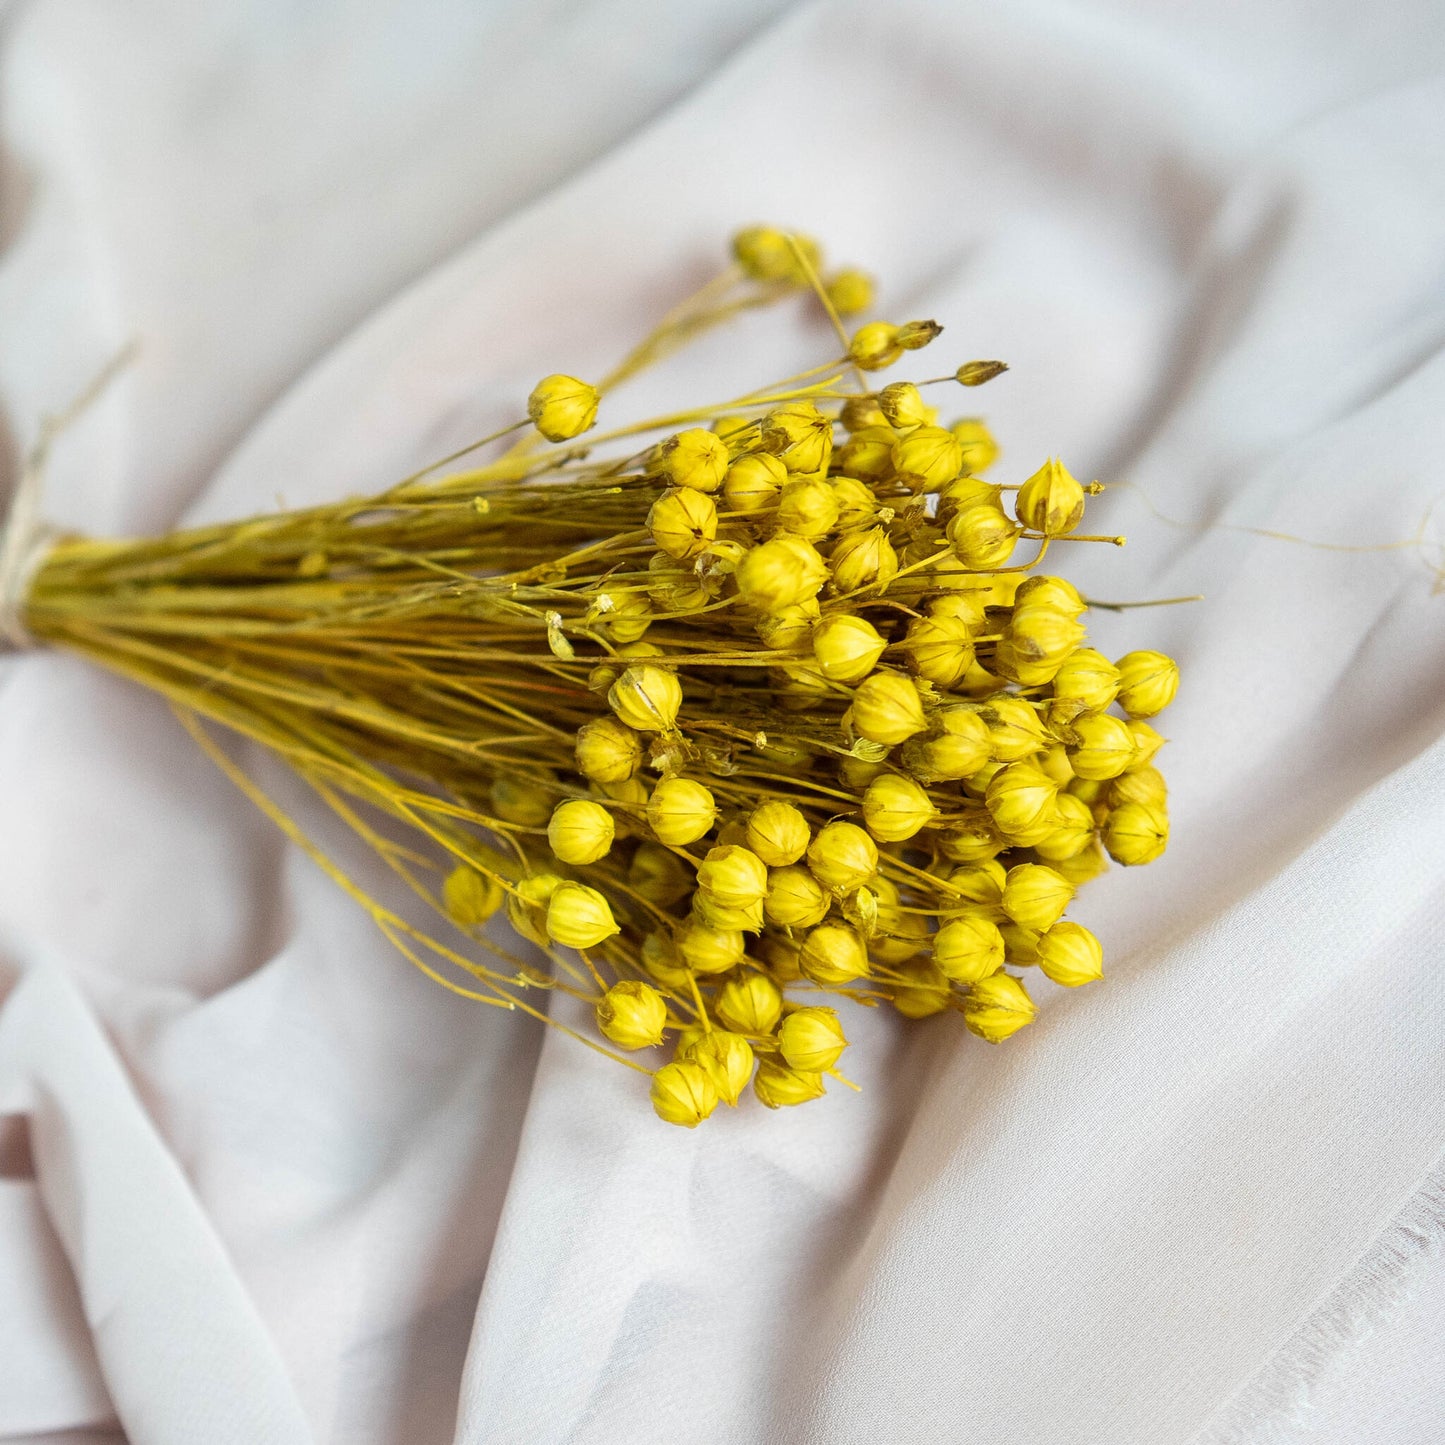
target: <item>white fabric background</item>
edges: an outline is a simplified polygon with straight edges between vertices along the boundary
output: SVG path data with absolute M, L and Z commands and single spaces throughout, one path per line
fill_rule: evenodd
M 1186 685 L 1166 724 L 1176 840 L 1163 863 L 1094 884 L 1081 907 L 1110 950 L 1106 983 L 1050 1000 L 1038 1025 L 995 1051 L 944 1021 L 857 1020 L 851 1070 L 867 1090 L 775 1116 L 748 1107 L 690 1134 L 656 1125 L 633 1077 L 559 1038 L 431 988 L 198 757 L 160 704 L 63 656 L 30 655 L 0 664 L 0 1348 L 0 1438 L 179 1442 L 779 1442 L 950 1441 L 1080 1445 L 1285 1441 L 1425 1445 L 1445 1439 L 1445 1173 L 1445 604 L 1418 553 L 1318 551 L 1230 530 L 1171 530 L 1122 489 L 1095 512 L 1133 542 L 1072 569 L 1099 596 L 1207 592 L 1205 605 L 1098 619 L 1106 651 L 1158 643 L 1181 658 Z M 1015 479 L 1057 450 L 1078 474 L 1133 481 L 1166 513 L 1356 543 L 1407 537 L 1445 486 L 1445 12 L 1431 0 L 1169 0 L 858 4 L 521 3 L 42 0 L 0 8 L 0 399 L 16 446 L 132 335 L 140 358 L 59 448 L 48 484 L 52 516 L 106 534 L 374 488 L 504 418 L 546 370 L 595 374 L 711 266 L 737 223 L 766 218 L 804 226 L 882 277 L 885 314 L 943 320 L 947 358 L 1003 355 L 1015 369 L 983 394 Z M 825 332 L 796 313 L 754 318 L 617 398 L 630 409 L 785 374 L 827 352 Z

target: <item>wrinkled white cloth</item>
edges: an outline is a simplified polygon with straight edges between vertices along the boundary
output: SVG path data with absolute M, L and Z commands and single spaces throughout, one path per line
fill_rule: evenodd
M 565 1039 L 431 987 L 200 757 L 161 703 L 66 656 L 32 653 L 0 662 L 0 1438 L 254 1445 L 542 1442 L 826 1445 L 915 1440 L 1044 1445 L 1427 1445 L 1445 1438 L 1445 1088 L 1445 605 L 1421 550 L 1325 551 L 1238 528 L 1354 545 L 1410 538 L 1445 485 L 1445 25 L 1435 1 L 1021 0 L 1020 4 L 522 3 L 41 0 L 0 10 L 0 401 L 16 449 L 132 337 L 139 359 L 59 444 L 47 478 L 50 517 L 104 535 L 374 489 L 509 417 L 541 373 L 597 374 L 712 267 L 735 225 L 764 218 L 804 227 L 882 278 L 882 313 L 942 320 L 944 361 L 1003 356 L 1014 370 L 956 408 L 986 407 L 1015 481 L 1056 452 L 1079 474 L 1126 482 L 1090 512 L 1130 547 L 1071 549 L 1069 572 L 1105 599 L 1206 593 L 1204 604 L 1094 617 L 1105 651 L 1158 644 L 1181 659 L 1186 683 L 1165 724 L 1175 837 L 1165 861 L 1091 884 L 1077 910 L 1108 946 L 1106 982 L 1048 998 L 1038 1024 L 994 1050 L 945 1021 L 850 1020 L 852 1092 L 777 1115 L 746 1106 L 689 1134 L 656 1123 L 637 1078 Z M 728 393 L 826 356 L 828 333 L 799 309 L 750 317 L 617 396 L 630 413 Z

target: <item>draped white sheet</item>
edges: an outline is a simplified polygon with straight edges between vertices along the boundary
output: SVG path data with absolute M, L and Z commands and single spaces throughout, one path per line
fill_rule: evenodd
M 850 1070 L 865 1088 L 777 1116 L 749 1106 L 688 1134 L 656 1124 L 635 1076 L 514 1018 L 463 1004 L 415 977 L 335 890 L 235 795 L 155 700 L 60 655 L 0 666 L 0 1438 L 196 1442 L 845 1442 L 923 1440 L 1089 1445 L 1281 1440 L 1422 1445 L 1445 1438 L 1441 1159 L 1445 1146 L 1445 604 L 1419 551 L 1342 552 L 1157 520 L 1219 521 L 1349 544 L 1407 538 L 1445 486 L 1445 20 L 1433 0 L 865 4 L 449 3 L 45 0 L 1 10 L 0 400 L 18 445 L 132 335 L 139 359 L 57 450 L 46 496 L 52 517 L 103 534 L 372 489 L 506 418 L 542 372 L 598 373 L 714 263 L 731 228 L 759 217 L 800 225 L 883 277 L 883 312 L 942 320 L 945 358 L 1003 355 L 1015 368 L 981 397 L 1017 478 L 1057 451 L 1077 473 L 1130 481 L 1093 512 L 1132 543 L 1067 559 L 1095 596 L 1208 595 L 1203 605 L 1096 618 L 1105 651 L 1159 644 L 1181 658 L 1186 684 L 1166 723 L 1175 840 L 1164 862 L 1091 885 L 1080 908 L 1108 945 L 1107 982 L 1049 999 L 1038 1024 L 997 1050 L 942 1022 L 856 1019 Z M 721 394 L 826 355 L 822 327 L 797 312 L 751 318 L 617 397 L 618 408 Z

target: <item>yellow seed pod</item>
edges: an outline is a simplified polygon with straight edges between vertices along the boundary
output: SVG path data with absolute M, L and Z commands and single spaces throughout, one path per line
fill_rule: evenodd
M 694 568 L 660 550 L 649 560 L 647 588 L 648 594 L 656 608 L 665 613 L 691 613 L 708 604 L 711 598 L 699 579 Z
M 1103 843 L 1110 856 L 1122 864 L 1134 866 L 1150 863 L 1162 855 L 1167 845 L 1169 830 L 1167 813 L 1162 807 L 1133 802 L 1124 804 L 1110 812 L 1102 831 Z
M 1087 848 L 1093 838 L 1094 822 L 1092 811 L 1083 800 L 1068 793 L 1062 793 L 1057 797 L 1055 825 L 1048 834 L 1034 843 L 1033 847 L 1040 857 L 1053 864 L 1073 858 Z
M 1121 679 L 1118 701 L 1133 720 L 1152 717 L 1169 705 L 1175 697 L 1179 681 L 1178 665 L 1165 654 L 1152 651 L 1134 651 L 1119 659 L 1117 663 Z
M 1166 740 L 1148 723 L 1139 720 L 1131 719 L 1128 725 L 1135 747 L 1135 755 L 1130 767 L 1133 769 L 1149 765 Z
M 879 503 L 870 488 L 864 483 L 848 476 L 832 478 L 831 482 L 838 507 L 837 530 L 844 533 L 862 530 L 876 524 Z
M 918 425 L 894 445 L 892 456 L 893 468 L 900 481 L 914 492 L 935 492 L 959 476 L 962 469 L 963 448 L 952 432 L 936 426 Z
M 774 869 L 770 874 L 768 891 L 764 903 L 765 918 L 774 926 L 792 928 L 810 928 L 822 922 L 829 910 L 830 900 L 817 879 L 804 867 L 786 866 Z
M 748 973 L 727 981 L 717 994 L 714 1006 L 715 1015 L 729 1029 L 742 1034 L 765 1036 L 772 1034 L 781 1016 L 783 999 L 781 991 L 772 979 L 762 973 Z
M 754 280 L 772 282 L 792 279 L 798 264 L 784 232 L 775 227 L 758 225 L 742 229 L 735 234 L 732 241 L 732 253 L 745 275 Z
M 955 380 L 963 386 L 974 387 L 985 384 L 1008 370 L 1007 363 L 995 360 L 975 360 L 960 365 L 955 372 Z
M 837 273 L 825 282 L 824 289 L 830 303 L 840 316 L 851 316 L 865 311 L 873 305 L 874 291 L 873 279 L 859 269 L 846 269 Z
M 837 464 L 844 476 L 865 483 L 877 483 L 892 476 L 892 450 L 898 434 L 886 424 L 872 424 L 855 430 L 838 454 Z
M 784 608 L 801 604 L 815 598 L 830 573 L 814 547 L 805 539 L 783 534 L 749 550 L 739 564 L 735 575 L 740 594 L 747 603 L 763 613 L 775 613 Z
M 786 712 L 812 712 L 829 701 L 834 693 L 833 685 L 815 668 L 796 663 L 789 667 L 770 669 L 768 675 L 774 694 L 773 700 Z
M 698 974 L 721 974 L 741 962 L 744 952 L 744 940 L 741 930 L 710 928 L 691 919 L 681 930 L 678 940 L 679 952 L 684 963 Z
M 888 842 L 902 841 L 914 836 L 933 819 L 937 812 L 924 788 L 912 779 L 896 773 L 880 773 L 868 786 L 862 799 L 861 810 L 868 830 L 878 840 Z
M 524 938 L 544 948 L 549 942 L 546 926 L 547 905 L 551 895 L 563 880 L 552 874 L 542 873 L 521 880 L 517 885 L 517 892 L 507 895 L 506 908 L 509 921 L 516 932 Z
M 736 513 L 751 514 L 775 505 L 788 473 L 782 462 L 773 456 L 759 453 L 750 453 L 739 458 L 730 465 L 723 481 L 723 493 L 728 509 Z
M 815 598 L 799 604 L 787 606 L 758 618 L 754 625 L 757 636 L 771 650 L 785 651 L 798 649 L 809 642 L 814 628 L 821 617 L 821 606 Z
M 497 817 L 521 826 L 537 827 L 546 823 L 551 813 L 554 791 L 527 778 L 498 777 L 492 784 L 489 793 L 491 808 Z
M 974 774 L 988 761 L 987 743 L 979 744 L 967 738 L 943 734 L 932 738 L 910 740 L 904 747 L 902 754 L 903 765 L 915 776 L 926 783 L 964 779 Z M 980 757 L 979 746 L 984 749 Z
M 640 732 L 656 732 L 671 731 L 675 726 L 682 697 L 681 685 L 673 672 L 655 665 L 645 663 L 627 668 L 608 692 L 608 703 L 622 723 Z
M 933 319 L 909 321 L 898 329 L 898 345 L 906 350 L 916 350 L 924 348 L 941 334 L 943 327 Z
M 639 962 L 648 975 L 666 988 L 676 991 L 685 991 L 688 987 L 688 971 L 683 965 L 674 939 L 668 931 L 660 929 L 649 934 L 644 938 L 639 951 Z
M 746 815 L 738 813 L 730 813 L 720 825 L 717 831 L 716 847 L 747 847 Z
M 758 959 L 778 983 L 783 984 L 797 981 L 801 976 L 798 962 L 801 940 L 779 932 L 765 932 L 758 942 L 756 949 Z
M 988 699 L 984 717 L 989 729 L 993 758 L 1006 763 L 1016 762 L 1040 753 L 1051 742 L 1034 707 L 1024 699 L 1005 694 Z
M 1073 618 L 1044 604 L 1034 603 L 1015 607 L 1009 623 L 1008 636 L 1017 660 L 1032 663 L 1053 664 L 1055 672 L 1084 639 L 1085 629 Z
M 1116 698 L 1121 682 L 1119 671 L 1104 655 L 1091 648 L 1081 648 L 1070 655 L 1055 673 L 1052 684 L 1054 698 L 1062 704 L 1078 704 L 1070 713 L 1071 718 L 1083 712 L 1100 712 L 1110 706 Z M 1051 708 L 1051 717 L 1056 715 Z
M 1016 515 L 1023 525 L 1046 536 L 1061 536 L 1073 531 L 1082 520 L 1085 503 L 1084 489 L 1056 458 L 1051 458 L 1023 484 L 1016 498 Z
M 1067 752 L 1063 745 L 1056 743 L 1046 748 L 1036 759 L 1038 766 L 1062 789 L 1076 777 Z
M 926 741 L 909 743 L 908 749 L 917 749 L 916 753 L 905 750 L 905 758 L 912 766 L 916 757 L 919 773 L 927 781 L 961 779 L 973 775 L 994 756 L 995 736 L 984 716 L 978 709 L 966 705 L 942 708 L 935 716 L 935 734 Z
M 954 423 L 950 429 L 963 448 L 963 468 L 966 473 L 981 474 L 997 460 L 1000 450 L 991 432 L 980 418 L 965 418 Z
M 646 983 L 634 980 L 622 980 L 609 988 L 595 1006 L 598 1026 L 603 1035 L 621 1048 L 635 1050 L 654 1046 L 661 1042 L 665 1028 L 667 1011 L 665 1001 L 655 989 Z
M 926 603 L 928 616 L 952 618 L 962 622 L 975 634 L 985 630 L 986 615 L 990 591 L 985 584 L 986 580 L 966 571 L 955 571 L 953 575 L 959 580 L 959 586 L 953 587 L 950 578 L 950 590 Z M 955 569 L 960 566 L 955 559 L 946 559 Z
M 777 504 L 776 519 L 778 533 L 792 535 L 815 541 L 828 535 L 835 527 L 838 515 L 838 503 L 834 489 L 824 476 L 814 474 L 795 477 L 783 487 Z
M 1146 764 L 1139 767 L 1133 767 L 1112 781 L 1106 794 L 1110 807 L 1118 807 L 1129 802 L 1136 802 L 1164 809 L 1167 803 L 1167 787 L 1163 775 L 1152 765 Z
M 894 966 L 918 957 L 928 946 L 929 931 L 926 921 L 918 915 L 901 913 L 894 908 L 880 908 L 877 929 L 869 943 L 870 957 L 885 965 Z
M 684 560 L 699 556 L 715 541 L 717 530 L 717 511 L 712 498 L 694 489 L 677 487 L 668 490 L 652 504 L 648 514 L 647 525 L 655 544 L 673 559 Z
M 975 983 L 997 972 L 1005 963 L 1005 949 L 1003 937 L 995 922 L 975 914 L 945 923 L 934 937 L 933 958 L 935 964 L 950 981 L 965 984 Z
M 691 902 L 691 912 L 694 919 L 705 927 L 727 931 L 760 932 L 765 924 L 762 902 L 741 906 L 724 905 L 699 888 L 693 895 Z
M 771 868 L 780 868 L 795 863 L 804 855 L 811 838 L 811 831 L 805 817 L 794 805 L 782 800 L 770 800 L 761 804 L 749 814 L 746 824 L 746 845 Z
M 1007 962 L 1011 965 L 1023 967 L 1036 965 L 1038 961 L 1037 944 L 1040 934 L 1038 930 L 1027 928 L 1012 921 L 1005 916 L 998 926 L 1004 940 Z
M 799 252 L 814 271 L 821 265 L 822 250 L 815 239 L 800 233 L 789 233 L 774 227 L 761 225 L 746 228 L 736 233 L 732 243 L 733 256 L 749 279 L 765 282 L 788 282 L 794 284 L 807 284 L 808 272 L 798 261 Z
M 1029 659 L 1017 652 L 1012 641 L 1007 637 L 996 643 L 991 664 L 1000 677 L 1029 689 L 1041 688 L 1049 684 L 1062 661 L 1062 657 L 1042 662 Z
M 981 798 L 985 796 L 989 784 L 995 775 L 1000 772 L 1008 765 L 998 761 L 989 761 L 978 772 L 963 780 L 964 791 L 974 797 Z
M 866 757 L 851 755 L 838 760 L 838 775 L 841 782 L 850 789 L 859 790 L 865 788 L 884 768 L 889 750 L 866 743 L 870 755 Z M 874 757 L 875 753 L 882 755 Z
M 1007 564 L 1013 552 L 1020 530 L 998 507 L 984 504 L 970 506 L 958 511 L 947 526 L 948 538 L 959 560 L 973 570 L 994 570 Z
M 553 854 L 562 862 L 575 865 L 586 865 L 597 861 L 610 853 L 615 833 L 614 821 L 608 810 L 597 803 L 585 800 L 571 800 L 560 803 L 553 811 L 548 826 L 548 840 Z
M 894 986 L 892 999 L 895 1010 L 905 1017 L 916 1020 L 936 1015 L 949 1007 L 952 997 L 949 981 L 933 963 L 931 959 L 918 959 L 896 965 L 895 971 L 908 981 Z
M 950 888 L 961 904 L 997 908 L 1000 903 L 1006 876 L 1005 868 L 993 858 L 965 865 L 953 871 L 947 880 Z
M 924 401 L 917 387 L 911 382 L 897 382 L 884 387 L 877 395 L 877 408 L 888 425 L 900 428 L 910 428 L 928 425 L 933 410 Z
M 661 1067 L 654 1073 L 651 1089 L 651 1099 L 655 1112 L 663 1121 L 692 1129 L 712 1113 L 719 1100 L 718 1090 L 706 1070 L 699 1063 L 689 1059 L 674 1061 Z
M 887 323 L 873 322 L 860 327 L 854 334 L 848 349 L 849 358 L 862 370 L 869 371 L 882 369 L 895 363 L 902 354 L 903 348 L 900 344 L 900 328 Z
M 825 1091 L 822 1074 L 796 1070 L 764 1057 L 759 1063 L 753 1085 L 755 1096 L 770 1109 L 799 1105 L 821 1097 Z
M 711 493 L 719 488 L 728 469 L 730 458 L 727 444 L 715 434 L 703 428 L 691 428 L 667 438 L 655 449 L 650 468 L 651 474 L 663 477 L 676 486 Z
M 1033 575 L 1019 582 L 1013 601 L 1020 606 L 1034 604 L 1047 606 L 1076 619 L 1086 610 L 1086 605 L 1075 587 L 1065 579 L 1046 575 Z
M 783 406 L 764 418 L 761 425 L 762 446 L 780 459 L 789 472 L 813 474 L 827 471 L 833 443 L 833 422 L 810 401 L 800 401 Z
M 991 814 L 985 807 L 975 806 L 965 810 L 961 816 L 938 835 L 938 848 L 943 857 L 955 863 L 974 863 L 993 858 L 1007 846 L 994 821 Z
M 972 984 L 965 996 L 962 1010 L 966 1026 L 976 1035 L 991 1043 L 1001 1042 L 1032 1021 L 1037 1011 L 1022 983 L 1011 975 L 1000 972 Z
M 1081 800 L 1091 808 L 1101 804 L 1107 805 L 1108 781 L 1083 779 L 1076 777 L 1067 784 L 1067 792 Z
M 842 597 L 863 587 L 878 584 L 882 588 L 897 575 L 899 566 L 897 554 L 882 527 L 871 527 L 845 534 L 834 545 L 829 560 L 833 590 Z
M 1040 932 L 1053 926 L 1063 914 L 1074 894 L 1074 887 L 1055 870 L 1045 865 L 1025 863 L 1009 869 L 1000 904 L 1010 919 L 1024 928 Z
M 752 1076 L 754 1061 L 753 1051 L 748 1041 L 736 1033 L 714 1028 L 691 1040 L 680 1056 L 701 1066 L 712 1081 L 721 1100 L 733 1107 Z
M 836 1009 L 825 1006 L 808 1006 L 793 1010 L 783 1019 L 778 1031 L 779 1052 L 790 1068 L 806 1073 L 821 1073 L 835 1067 L 848 1043 Z
M 528 416 L 539 432 L 549 441 L 556 442 L 572 439 L 594 426 L 600 396 L 596 388 L 576 378 L 563 374 L 553 374 L 540 381 L 528 397 Z
M 851 710 L 853 727 L 859 736 L 886 746 L 898 745 L 926 728 L 927 722 L 917 687 L 907 675 L 893 672 L 876 672 L 864 680 L 855 691 Z
M 1069 749 L 1070 760 L 1077 776 L 1091 780 L 1104 780 L 1118 777 L 1135 759 L 1134 739 L 1125 721 L 1106 713 L 1084 715 L 1076 719 L 1071 728 L 1072 744 Z
M 818 831 L 807 851 L 808 865 L 815 878 L 827 888 L 839 894 L 849 892 L 870 882 L 877 870 L 878 854 L 874 841 L 862 828 L 843 820 L 826 825 Z
M 1103 974 L 1103 956 L 1101 943 L 1091 931 L 1079 924 L 1065 921 L 1056 924 L 1041 935 L 1037 944 L 1039 965 L 1046 976 L 1054 982 L 1067 987 L 1076 987 L 1101 978 Z
M 1108 859 L 1097 837 L 1091 837 L 1085 847 L 1078 853 L 1069 858 L 1053 860 L 1051 865 L 1078 889 L 1108 869 Z
M 569 947 L 583 949 L 594 947 L 620 931 L 605 897 L 597 890 L 579 883 L 563 880 L 552 892 L 548 901 L 546 924 L 547 933 L 552 942 Z
M 710 429 L 722 439 L 731 443 L 738 441 L 743 435 L 756 426 L 754 419 L 742 414 L 725 414 L 715 418 Z
M 489 920 L 502 905 L 505 895 L 499 883 L 466 864 L 459 864 L 447 876 L 443 885 L 443 904 L 448 917 L 462 929 L 472 929 Z
M 839 415 L 839 422 L 850 434 L 859 432 L 869 428 L 887 427 L 886 419 L 879 408 L 875 396 L 851 396 L 842 405 Z
M 628 868 L 628 883 L 635 891 L 659 908 L 669 908 L 689 895 L 693 886 L 691 870 L 667 848 L 655 843 L 645 842 L 639 845 Z
M 1016 762 L 1003 767 L 987 784 L 985 803 L 996 827 L 1009 841 L 1021 846 L 1029 846 L 1052 831 L 1056 818 L 1057 785 L 1042 770 L 1027 762 Z
M 743 909 L 761 903 L 768 890 L 768 870 L 762 860 L 748 849 L 737 845 L 723 845 L 711 849 L 698 869 L 698 887 L 723 907 Z
M 886 644 L 872 624 L 864 618 L 849 614 L 833 614 L 819 624 L 812 634 L 813 653 L 823 676 L 832 681 L 847 683 L 858 682 L 870 673 L 885 649 Z
M 696 841 L 710 831 L 716 820 L 716 803 L 710 790 L 702 784 L 690 779 L 675 777 L 659 781 L 647 803 L 648 823 L 657 839 L 666 846 L 681 847 Z
M 904 651 L 913 670 L 941 687 L 950 687 L 960 680 L 974 659 L 972 631 L 968 623 L 957 618 L 946 616 L 917 617 L 909 626 L 904 643 Z
M 816 983 L 826 986 L 842 985 L 867 975 L 868 959 L 866 945 L 858 930 L 845 923 L 823 923 L 810 931 L 804 941 L 799 956 L 799 965 L 803 975 Z
M 875 900 L 879 921 L 886 916 L 891 918 L 897 914 L 902 898 L 901 891 L 896 883 L 880 874 L 875 876 L 868 884 L 865 891 Z M 844 904 L 846 909 L 849 900 L 845 899 Z
M 631 644 L 637 642 L 651 626 L 653 615 L 649 598 L 641 592 L 604 592 L 597 597 L 587 619 L 592 625 L 607 633 L 619 644 Z
M 962 475 L 944 484 L 938 491 L 937 521 L 945 527 L 959 513 L 975 506 L 989 506 L 1002 513 L 1003 507 L 1001 487 L 971 475 Z

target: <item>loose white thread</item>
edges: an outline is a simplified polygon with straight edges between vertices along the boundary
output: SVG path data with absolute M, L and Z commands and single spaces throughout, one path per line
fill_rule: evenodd
M 1263 1368 L 1192 1440 L 1190 1445 L 1296 1445 L 1312 1434 L 1310 1413 L 1317 1377 L 1340 1352 L 1364 1338 L 1413 1292 L 1417 1272 L 1445 1251 L 1445 1162 L 1437 1162 L 1409 1202 L 1346 1278 Z

